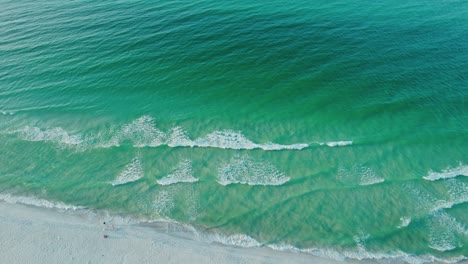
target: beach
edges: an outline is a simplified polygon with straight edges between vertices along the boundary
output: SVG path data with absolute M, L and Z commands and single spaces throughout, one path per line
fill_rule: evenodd
M 233 247 L 215 243 L 207 243 L 182 237 L 180 233 L 172 231 L 166 233 L 164 227 L 156 228 L 141 224 L 115 224 L 112 220 L 104 225 L 98 217 L 80 213 L 60 211 L 53 209 L 0 202 L 0 246 L 2 250 L 0 257 L 0 263 L 168 263 L 317 263 L 330 264 L 339 262 L 310 255 L 274 251 L 267 248 L 245 248 Z

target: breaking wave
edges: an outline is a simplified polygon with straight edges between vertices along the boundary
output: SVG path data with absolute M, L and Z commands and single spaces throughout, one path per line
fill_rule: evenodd
M 430 214 L 429 224 L 429 247 L 442 252 L 449 251 L 462 246 L 462 242 L 458 239 L 457 234 L 460 233 L 468 236 L 468 232 L 461 223 L 460 223 L 453 217 L 449 215 L 443 210 L 438 210 Z
M 242 156 L 236 155 L 227 163 L 222 164 L 218 169 L 218 182 L 223 185 L 227 185 L 235 183 L 253 185 L 281 185 L 289 181 L 290 178 L 275 168 L 271 163 L 264 161 L 255 161 L 248 156 Z
M 241 131 L 225 130 L 214 131 L 204 136 L 194 139 L 190 139 L 187 132 L 181 127 L 175 127 L 166 132 L 157 128 L 153 117 L 149 116 L 142 116 L 127 124 L 126 124 L 115 130 L 107 131 L 100 131 L 92 135 L 70 135 L 67 131 L 60 127 L 56 127 L 48 129 L 27 126 L 14 132 L 21 138 L 28 141 L 48 141 L 75 147 L 79 146 L 83 148 L 105 148 L 121 146 L 125 142 L 131 142 L 134 147 L 156 147 L 164 145 L 171 147 L 194 147 L 245 150 L 260 149 L 268 151 L 285 150 L 301 150 L 310 147 L 309 143 L 280 144 L 271 142 L 261 143 L 256 143 L 247 138 Z M 337 141 L 335 142 L 320 142 L 312 143 L 323 146 L 334 147 L 351 145 L 353 141 Z
M 355 165 L 349 169 L 343 168 L 338 168 L 337 179 L 346 184 L 356 184 L 364 186 L 371 185 L 379 183 L 384 182 L 384 178 L 378 176 L 376 172 L 372 169 L 364 166 Z
M 177 183 L 191 183 L 199 181 L 198 180 L 198 179 L 193 177 L 192 162 L 191 160 L 182 160 L 176 167 L 173 173 L 166 176 L 161 179 L 157 180 L 157 183 L 161 185 L 169 185 Z
M 319 143 L 319 145 L 326 145 L 330 147 L 345 146 L 352 145 L 353 143 L 353 141 L 338 141 L 334 142 L 331 142 Z
M 78 135 L 71 135 L 61 127 L 56 127 L 51 129 L 47 129 L 43 130 L 37 127 L 31 127 L 27 126 L 15 132 L 24 140 L 29 141 L 50 141 L 55 142 L 66 145 L 79 145 L 84 143 L 82 136 Z
M 468 166 L 460 164 L 458 167 L 454 168 L 448 168 L 440 172 L 429 171 L 428 175 L 424 177 L 423 178 L 427 180 L 434 181 L 438 180 L 443 179 L 453 178 L 459 176 L 468 176 Z
M 136 181 L 142 178 L 143 176 L 143 169 L 141 159 L 142 158 L 138 156 L 132 160 L 130 164 L 127 165 L 121 173 L 117 176 L 115 180 L 110 183 L 114 186 L 119 185 L 120 185 Z
M 444 209 L 452 208 L 455 205 L 464 203 L 468 201 L 468 185 L 455 179 L 451 179 L 446 182 L 444 182 L 446 190 L 445 197 L 442 199 L 433 195 L 432 193 L 425 188 L 418 187 L 414 184 L 405 184 L 403 187 L 407 192 L 410 196 L 418 209 L 422 214 L 426 214 Z
M 135 147 L 156 147 L 161 145 L 165 143 L 165 139 L 166 135 L 161 131 L 154 126 L 154 119 L 149 116 L 144 116 L 137 119 L 129 124 L 124 125 L 109 141 L 102 145 L 106 147 L 115 146 L 119 146 L 124 141 L 132 141 Z

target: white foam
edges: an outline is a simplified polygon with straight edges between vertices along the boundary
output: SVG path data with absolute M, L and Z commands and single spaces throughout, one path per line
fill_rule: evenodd
M 1 114 L 6 115 L 11 115 L 15 114 L 15 111 L 0 111 Z
M 155 196 L 153 203 L 153 207 L 156 212 L 160 214 L 165 215 L 169 214 L 172 210 L 174 206 L 174 200 L 171 194 L 167 191 L 159 191 Z
M 173 173 L 166 176 L 161 179 L 157 180 L 157 183 L 161 185 L 169 185 L 177 183 L 191 183 L 199 181 L 198 180 L 198 179 L 193 177 L 192 162 L 191 160 L 186 159 L 179 162 L 179 164 L 174 169 Z
M 57 127 L 49 129 L 42 130 L 41 128 L 35 127 L 31 127 L 27 126 L 15 132 L 24 140 L 29 141 L 49 141 L 62 144 L 69 145 L 78 145 L 83 143 L 83 138 L 79 135 L 71 135 L 61 127 Z
M 185 213 L 187 217 L 190 221 L 192 221 L 196 220 L 199 215 L 200 211 L 200 206 L 199 201 L 196 197 L 196 193 L 195 190 L 194 185 L 185 185 L 180 187 L 185 187 L 183 191 L 181 192 L 185 195 L 184 200 L 185 205 L 184 207 L 186 208 Z
M 367 250 L 363 251 L 335 249 L 331 248 L 310 248 L 300 249 L 288 244 L 264 244 L 249 236 L 244 234 L 226 235 L 199 231 L 193 226 L 180 223 L 176 221 L 168 219 L 160 219 L 156 221 L 167 223 L 168 228 L 175 229 L 184 229 L 181 231 L 192 233 L 197 240 L 213 243 L 219 243 L 230 246 L 251 248 L 252 247 L 261 247 L 265 246 L 274 250 L 310 254 L 316 256 L 340 261 L 355 260 L 376 260 L 380 263 L 409 263 L 413 264 L 434 263 L 458 263 L 462 262 L 468 258 L 464 256 L 456 256 L 442 259 L 431 255 L 419 255 L 417 256 L 400 251 L 382 253 L 374 252 Z M 69 205 L 59 202 L 53 202 L 32 197 L 15 196 L 8 194 L 0 194 L 0 200 L 10 203 L 17 203 L 50 208 L 55 208 L 67 210 L 72 210 L 85 209 L 82 207 Z M 93 217 L 94 222 L 103 222 L 100 220 L 98 221 L 94 218 L 105 219 L 107 222 L 118 225 L 132 225 L 144 222 L 154 222 L 143 219 L 126 218 L 103 211 L 80 210 L 79 212 L 85 212 L 89 217 Z M 170 211 L 173 206 L 173 197 L 165 191 L 161 191 L 155 196 L 154 203 L 154 208 L 160 211 Z M 439 212 L 442 216 L 441 221 L 435 219 L 436 225 L 438 221 L 449 225 L 454 224 L 456 232 L 467 232 L 463 225 L 455 220 L 449 215 L 448 220 L 444 219 L 446 212 Z
M 138 155 L 137 157 L 132 160 L 130 164 L 127 165 L 121 173 L 117 176 L 115 180 L 110 183 L 114 186 L 119 185 L 120 185 L 136 181 L 142 178 L 143 176 L 143 169 L 141 159 Z
M 198 232 L 199 238 L 201 240 L 210 243 L 220 243 L 225 245 L 241 247 L 248 248 L 254 247 L 258 247 L 262 245 L 261 243 L 249 236 L 244 234 L 238 234 L 227 236 L 222 234 L 214 233 L 206 233 L 202 235 L 201 236 Z
M 223 185 L 226 185 L 236 183 L 252 185 L 281 185 L 287 182 L 290 178 L 276 169 L 271 163 L 264 161 L 255 161 L 247 155 L 242 156 L 236 155 L 231 159 L 229 163 L 222 164 L 218 169 L 218 182 Z
M 61 202 L 55 202 L 33 197 L 18 196 L 10 194 L 0 194 L 0 200 L 2 200 L 9 203 L 15 203 L 35 206 L 38 207 L 52 208 L 56 209 L 69 210 L 75 210 L 84 209 L 84 207 L 78 206 L 69 205 Z
M 407 192 L 412 194 L 414 200 L 417 207 L 425 213 L 428 213 L 438 211 L 442 209 L 446 209 L 451 208 L 455 205 L 464 203 L 468 201 L 468 185 L 456 179 L 450 179 L 444 182 L 447 191 L 445 199 L 441 199 L 436 197 L 430 192 L 423 188 L 419 187 L 414 184 L 405 184 L 404 188 L 408 191 Z
M 253 142 L 247 138 L 239 131 L 225 130 L 220 131 L 215 131 L 202 138 L 197 139 L 193 141 L 189 141 L 190 143 L 186 146 L 208 147 L 225 149 L 246 150 L 257 149 L 270 150 L 301 150 L 308 147 L 308 144 L 302 143 L 287 145 L 278 144 L 269 142 L 264 144 L 258 144 Z
M 412 203 L 418 211 L 418 215 L 421 216 L 425 215 L 430 212 L 441 208 L 439 207 L 444 205 L 430 192 L 424 188 L 424 186 L 417 185 L 411 181 L 411 183 L 407 183 L 403 185 L 403 187 L 406 193 L 410 194 L 410 198 L 413 200 Z
M 128 141 L 132 143 L 134 147 L 156 147 L 164 145 L 171 147 L 194 147 L 242 150 L 262 149 L 267 151 L 290 150 L 300 150 L 310 147 L 308 143 L 280 144 L 271 142 L 263 143 L 256 143 L 247 138 L 242 132 L 231 130 L 218 130 L 196 139 L 192 140 L 184 129 L 180 127 L 174 127 L 169 131 L 165 132 L 157 128 L 153 117 L 146 115 L 138 118 L 127 124 L 123 125 L 115 130 L 105 131 L 100 131 L 91 137 L 88 134 L 85 141 L 81 135 L 71 135 L 60 127 L 43 130 L 36 127 L 26 127 L 18 132 L 25 140 L 36 141 L 53 141 L 75 146 L 80 145 L 84 145 L 88 147 L 101 148 L 117 147 Z M 321 145 L 326 145 L 331 147 L 352 145 L 352 141 L 335 141 L 337 142 L 315 143 Z M 102 136 L 111 134 L 109 137 Z
M 443 179 L 453 178 L 459 176 L 468 176 L 468 166 L 466 165 L 460 164 L 458 167 L 454 168 L 447 168 L 440 172 L 429 171 L 428 175 L 424 177 L 423 178 L 427 180 L 434 181 L 438 180 Z
M 401 224 L 396 228 L 402 228 L 406 227 L 410 224 L 412 219 L 410 218 L 412 217 L 402 217 L 400 218 Z
M 363 186 L 376 184 L 379 183 L 384 182 L 384 179 L 378 176 L 374 170 L 368 167 L 356 165 L 354 165 L 351 169 L 341 168 L 338 171 L 337 178 L 342 182 L 348 184 L 358 184 Z
M 240 132 L 229 130 L 224 130 L 222 131 L 215 131 L 202 138 L 196 139 L 194 142 L 195 146 L 202 147 L 210 147 L 226 149 L 234 149 L 238 150 L 243 149 L 253 149 L 258 148 L 258 145 L 254 143 L 248 139 Z
M 429 247 L 442 252 L 452 250 L 462 245 L 457 237 L 457 233 L 463 233 L 467 234 L 467 232 L 461 224 L 457 222 L 455 218 L 449 215 L 442 210 L 440 210 L 435 212 L 431 213 L 429 223 Z
M 170 147 L 194 147 L 195 143 L 188 137 L 187 132 L 180 127 L 177 127 L 173 128 L 171 133 L 166 144 Z
M 360 185 L 371 185 L 379 183 L 384 182 L 384 179 L 378 176 L 377 175 L 374 170 L 373 170 L 370 168 L 362 167 L 360 171 Z
M 445 182 L 450 199 L 452 201 L 453 205 L 457 204 L 461 204 L 467 202 L 468 202 L 468 185 L 462 182 L 455 179 L 450 179 L 446 181 Z
M 345 146 L 352 145 L 353 143 L 353 141 L 334 141 L 336 142 L 332 142 L 318 143 L 321 145 L 326 145 L 330 147 L 334 147 Z
M 135 147 L 147 147 L 145 146 L 154 147 L 159 146 L 164 144 L 166 136 L 161 130 L 157 129 L 154 122 L 154 118 L 147 116 L 143 116 L 128 124 L 122 126 L 120 130 L 111 138 L 109 142 L 107 142 L 102 146 L 108 147 L 113 146 L 117 146 L 121 145 L 125 141 L 131 141 Z
M 266 246 L 274 250 L 298 253 L 304 253 L 324 258 L 336 260 L 342 262 L 346 262 L 349 260 L 376 260 L 380 263 L 400 263 L 421 264 L 430 262 L 445 263 L 456 263 L 466 259 L 464 256 L 442 259 L 438 258 L 432 255 L 421 255 L 417 256 L 400 251 L 384 253 L 373 252 L 365 249 L 357 250 L 338 250 L 331 248 L 312 248 L 300 249 L 287 244 L 268 244 Z
M 154 197 L 151 209 L 158 213 L 160 216 L 169 217 L 176 203 L 180 208 L 184 208 L 183 212 L 186 220 L 193 221 L 198 217 L 200 210 L 199 198 L 197 198 L 196 185 L 190 184 L 172 184 L 168 186 L 165 186 L 159 190 L 157 192 Z
M 264 150 L 301 150 L 305 148 L 309 147 L 309 145 L 304 143 L 293 144 L 289 145 L 284 145 L 273 143 L 267 143 L 263 144 L 259 144 L 258 147 Z

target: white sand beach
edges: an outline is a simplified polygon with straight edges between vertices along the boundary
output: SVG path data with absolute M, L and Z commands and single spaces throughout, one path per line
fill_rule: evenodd
M 243 248 L 199 241 L 185 237 L 176 230 L 165 229 L 163 224 L 150 227 L 142 224 L 125 222 L 112 217 L 104 226 L 102 217 L 93 216 L 67 211 L 62 213 L 58 210 L 4 202 L 0 202 L 0 247 L 3 251 L 0 255 L 0 263 L 151 263 L 331 263 L 342 263 L 332 260 L 319 258 L 312 255 L 277 251 L 267 248 Z

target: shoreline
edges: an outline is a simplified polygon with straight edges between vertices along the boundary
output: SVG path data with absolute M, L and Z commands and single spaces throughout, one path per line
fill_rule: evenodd
M 97 216 L 93 216 L 50 208 L 46 208 L 0 201 L 0 246 L 4 249 L 0 257 L 0 263 L 189 263 L 311 263 L 330 264 L 343 263 L 338 261 L 301 253 L 277 251 L 264 247 L 254 247 L 246 248 L 226 245 L 219 243 L 194 240 L 175 229 L 164 228 L 164 223 L 155 225 L 130 223 L 116 218 L 107 221 Z M 374 263 L 370 261 L 359 261 L 359 263 Z

